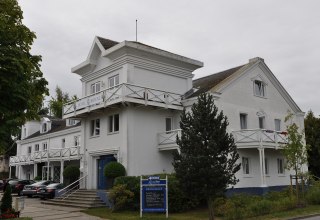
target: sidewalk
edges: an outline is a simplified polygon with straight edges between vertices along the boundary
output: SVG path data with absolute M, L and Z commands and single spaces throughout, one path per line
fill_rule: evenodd
M 24 208 L 25 209 L 21 210 L 20 217 L 30 217 L 34 219 L 32 220 L 47 220 L 60 219 L 71 220 L 75 219 L 84 220 L 101 220 L 101 218 L 88 215 L 79 211 L 83 210 L 82 209 L 62 206 L 57 206 L 41 204 L 41 200 L 38 198 L 30 198 L 24 197 Z M 13 205 L 13 209 L 15 206 L 15 201 L 17 197 L 17 196 L 13 195 L 12 197 Z M 3 193 L 1 191 L 0 196 L 1 199 Z

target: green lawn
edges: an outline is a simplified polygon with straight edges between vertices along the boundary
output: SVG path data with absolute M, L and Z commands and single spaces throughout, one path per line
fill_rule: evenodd
M 289 211 L 270 214 L 269 215 L 252 218 L 249 220 L 283 220 L 288 219 L 294 217 L 309 215 L 316 214 L 320 214 L 320 205 L 314 206 L 316 205 L 310 205 L 310 206 Z M 111 212 L 108 208 L 95 208 L 94 209 L 90 209 L 82 211 L 90 215 L 96 216 L 107 219 L 112 220 L 126 220 L 124 219 L 132 220 L 136 220 L 140 219 L 140 212 L 127 211 L 115 213 Z M 174 220 L 208 220 L 208 213 L 206 209 L 199 209 L 197 210 L 189 211 L 189 212 L 169 214 L 169 219 Z M 147 220 L 157 220 L 166 219 L 164 214 L 159 214 L 154 213 L 150 214 L 144 214 L 142 219 Z M 218 220 L 222 220 L 224 218 L 215 218 Z

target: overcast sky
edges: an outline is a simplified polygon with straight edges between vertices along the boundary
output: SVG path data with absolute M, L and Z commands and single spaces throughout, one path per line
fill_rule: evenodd
M 58 85 L 71 95 L 76 94 L 81 96 L 81 88 L 80 77 L 72 73 L 70 69 L 86 59 L 95 36 L 100 36 L 120 42 L 124 40 L 135 40 L 135 20 L 138 19 L 138 41 L 162 49 L 204 62 L 204 67 L 194 72 L 197 78 L 247 63 L 248 59 L 259 56 L 263 58 L 271 70 L 303 111 L 313 110 L 316 115 L 320 114 L 319 90 L 320 84 L 320 0 L 314 0 L 209 0 L 163 0 L 159 1 L 151 0 L 53 0 L 18 0 L 24 14 L 23 23 L 36 33 L 37 37 L 32 48 L 32 53 L 42 55 L 42 70 L 49 83 L 50 93 L 54 96 L 54 89 Z

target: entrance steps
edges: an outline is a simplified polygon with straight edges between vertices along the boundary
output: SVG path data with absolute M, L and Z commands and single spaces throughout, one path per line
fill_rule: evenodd
M 71 193 L 64 199 L 58 197 L 53 199 L 43 201 L 42 204 L 73 207 L 76 208 L 81 208 L 85 209 L 89 208 L 106 207 L 106 203 L 102 201 L 98 195 L 98 190 L 90 190 L 80 189 L 76 191 Z

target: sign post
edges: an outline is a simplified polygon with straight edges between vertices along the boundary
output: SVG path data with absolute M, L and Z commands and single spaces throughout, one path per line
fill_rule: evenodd
M 151 176 L 147 179 L 143 179 L 141 175 L 140 182 L 140 217 L 142 217 L 143 213 L 146 212 L 165 212 L 166 214 L 166 218 L 168 218 L 168 179 L 166 175 L 166 179 L 162 179 L 161 180 L 159 176 Z

